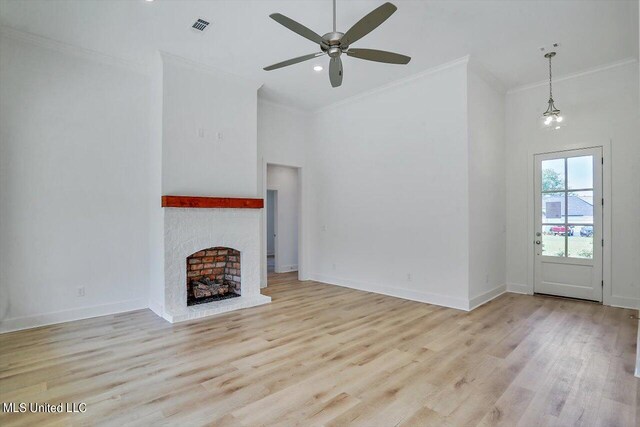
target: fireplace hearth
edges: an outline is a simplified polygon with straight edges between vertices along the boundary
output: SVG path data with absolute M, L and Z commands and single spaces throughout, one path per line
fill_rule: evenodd
M 241 259 L 239 251 L 228 247 L 213 247 L 196 252 L 186 259 L 187 275 L 187 306 L 207 303 L 241 296 Z

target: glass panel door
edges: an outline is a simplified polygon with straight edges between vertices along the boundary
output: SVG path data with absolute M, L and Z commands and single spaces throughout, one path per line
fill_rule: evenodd
M 602 301 L 602 152 L 601 147 L 575 150 L 540 154 L 535 156 L 534 225 L 533 245 L 534 249 L 534 292 Z

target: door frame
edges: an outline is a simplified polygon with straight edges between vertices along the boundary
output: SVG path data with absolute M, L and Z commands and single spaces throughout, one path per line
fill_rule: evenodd
M 302 165 L 279 163 L 281 162 L 274 162 L 262 157 L 260 163 L 261 169 L 260 173 L 262 178 L 261 187 L 259 191 L 262 195 L 263 200 L 266 200 L 267 194 L 267 165 L 280 166 L 296 169 L 297 173 L 298 210 L 298 280 L 308 280 L 307 274 L 306 249 L 306 226 L 305 215 L 307 203 L 305 190 L 303 191 L 306 177 L 304 173 L 304 169 Z M 267 246 L 266 237 L 267 230 L 266 221 L 266 210 L 263 209 L 261 232 L 261 275 L 260 287 L 264 288 L 268 286 L 267 273 L 267 267 L 266 250 Z
M 271 191 L 273 195 L 273 207 L 274 223 L 273 227 L 274 239 L 274 254 L 273 252 L 275 266 L 279 265 L 278 264 L 278 220 L 278 189 L 271 189 L 267 187 L 265 194 L 268 194 L 269 191 Z M 265 237 L 268 232 L 268 220 L 267 223 Z M 264 217 L 268 217 L 268 212 L 266 212 Z M 268 198 L 266 195 L 265 198 L 268 204 Z M 268 249 L 267 251 L 267 257 L 268 255 Z
M 534 150 L 529 150 L 527 156 L 528 169 L 527 174 L 527 234 L 526 238 L 528 250 L 527 271 L 527 281 L 526 288 L 524 293 L 534 295 L 535 273 L 535 250 L 534 246 L 535 226 L 535 166 L 535 155 L 590 148 L 601 148 L 603 157 L 602 172 L 602 195 L 604 202 L 602 213 L 602 237 L 604 241 L 602 256 L 603 305 L 618 305 L 625 306 L 623 301 L 618 302 L 616 297 L 612 295 L 611 270 L 611 168 L 611 140 L 603 140 L 596 143 L 584 143 L 563 144 L 553 141 L 541 145 Z

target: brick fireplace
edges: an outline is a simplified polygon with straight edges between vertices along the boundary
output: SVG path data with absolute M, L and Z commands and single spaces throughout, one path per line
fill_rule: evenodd
M 229 247 L 213 247 L 196 252 L 186 258 L 187 294 L 187 306 L 201 304 L 241 296 L 241 255 L 239 251 Z
M 271 298 L 260 293 L 260 240 L 262 199 L 217 198 L 212 197 L 162 196 L 164 231 L 164 274 L 162 286 L 152 297 L 150 304 L 153 311 L 172 323 L 195 319 L 269 303 Z

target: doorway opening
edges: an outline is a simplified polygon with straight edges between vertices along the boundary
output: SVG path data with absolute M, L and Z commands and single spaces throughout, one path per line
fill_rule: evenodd
M 299 255 L 300 189 L 298 168 L 286 166 L 267 164 L 266 171 L 266 254 L 267 276 L 284 273 L 298 272 Z
M 267 190 L 266 212 L 267 218 L 267 273 L 275 273 L 275 241 L 277 236 L 275 216 L 276 217 L 277 190 Z
M 534 213 L 535 223 L 533 244 L 534 248 L 534 292 L 544 294 L 603 302 L 603 222 L 602 147 L 596 147 L 535 155 L 535 166 Z

